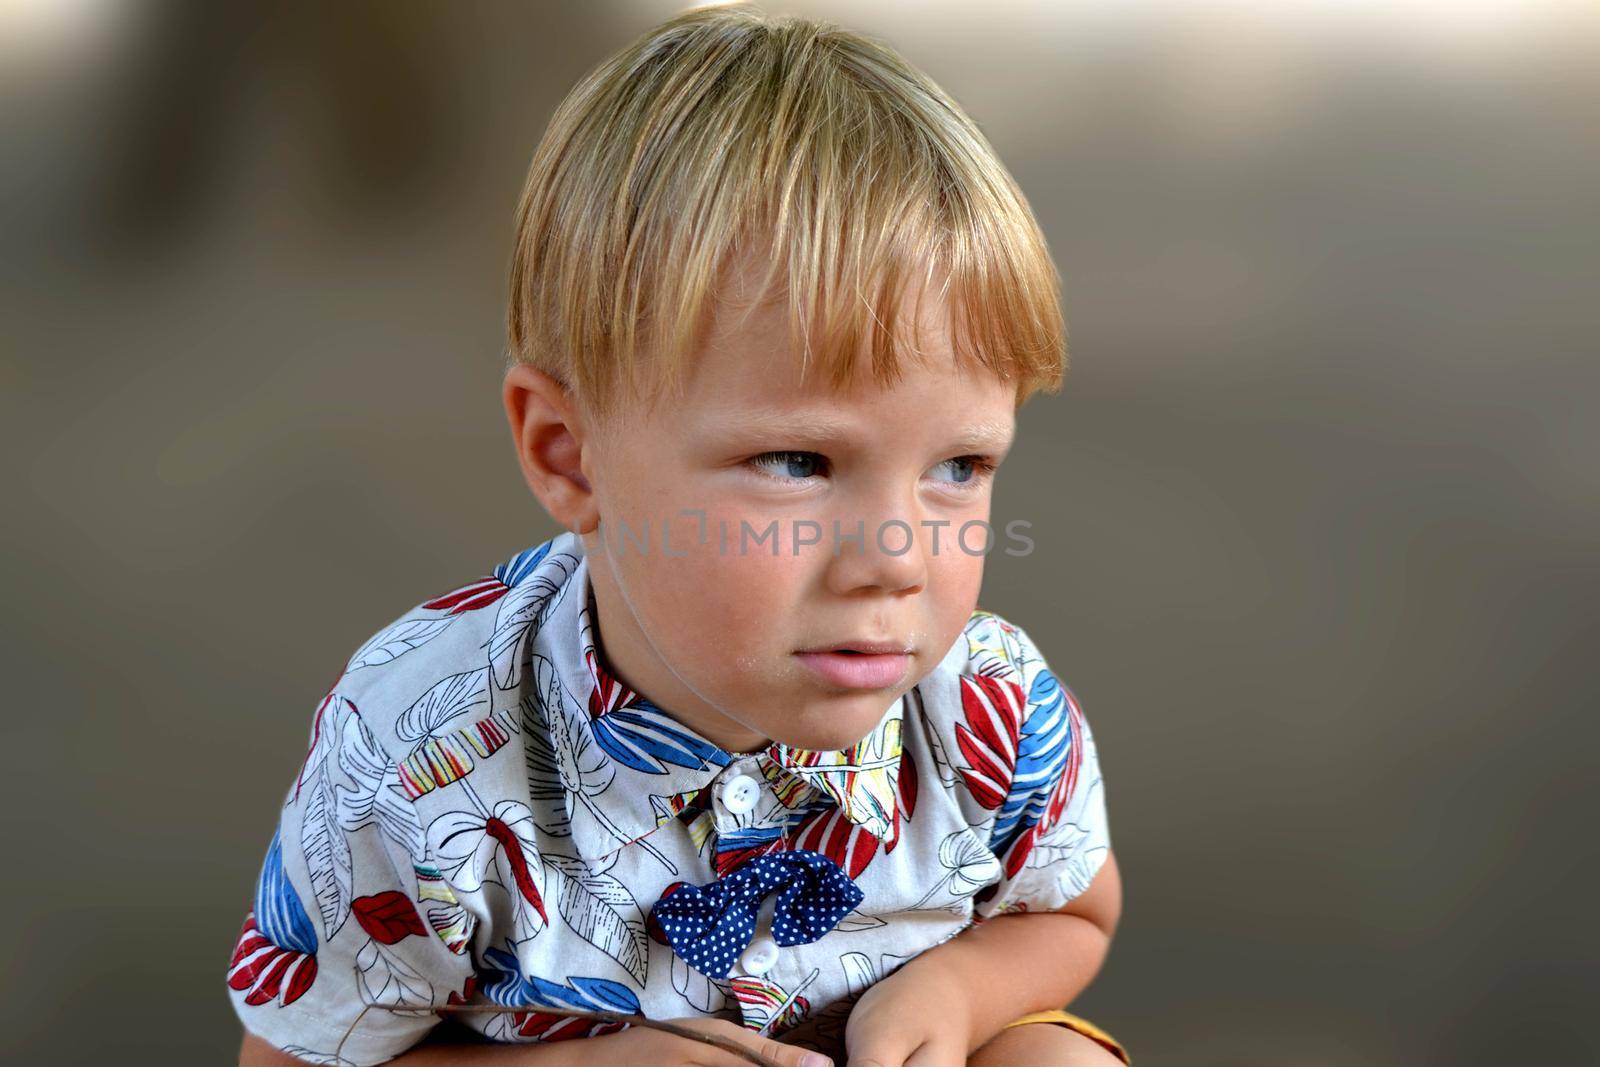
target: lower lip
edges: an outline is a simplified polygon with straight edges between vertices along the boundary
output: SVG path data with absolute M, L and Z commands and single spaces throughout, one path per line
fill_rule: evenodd
M 891 687 L 903 679 L 908 669 L 911 657 L 907 654 L 847 654 L 832 652 L 804 652 L 796 654 L 802 662 L 825 681 L 842 688 L 877 689 Z

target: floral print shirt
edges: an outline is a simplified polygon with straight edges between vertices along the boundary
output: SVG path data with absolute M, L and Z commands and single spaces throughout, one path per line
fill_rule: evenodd
M 906 961 L 998 913 L 1058 910 L 1086 889 L 1108 854 L 1108 823 L 1095 744 L 1077 701 L 1020 628 L 979 609 L 935 670 L 889 708 L 871 733 L 844 751 L 806 751 L 775 743 L 756 753 L 727 753 L 611 676 L 595 648 L 595 611 L 581 539 L 569 532 L 521 552 L 486 576 L 420 604 L 361 644 L 314 712 L 307 754 L 288 791 L 227 976 L 233 1002 L 247 1030 L 313 1063 L 379 1064 L 418 1043 L 452 1003 L 531 1006 L 526 1012 L 451 1016 L 497 1042 L 551 1041 L 607 1033 L 625 1024 L 539 1012 L 536 1007 L 623 1012 L 658 1018 L 716 1016 L 815 1050 L 838 1051 L 853 1000 Z M 684 961 L 651 911 L 683 886 L 710 887 L 788 850 L 803 850 L 861 901 L 815 941 L 784 945 L 772 936 L 775 894 L 766 896 L 728 974 L 703 973 Z

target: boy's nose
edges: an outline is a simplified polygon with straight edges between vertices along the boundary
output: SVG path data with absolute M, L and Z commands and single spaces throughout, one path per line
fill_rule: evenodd
M 830 591 L 843 595 L 869 590 L 901 594 L 920 592 L 927 582 L 927 530 L 920 527 L 914 517 L 887 516 L 876 519 L 859 517 L 839 520 L 836 527 L 839 535 L 828 543 Z

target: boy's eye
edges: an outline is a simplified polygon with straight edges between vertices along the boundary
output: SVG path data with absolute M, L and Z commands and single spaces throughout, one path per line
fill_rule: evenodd
M 823 475 L 827 472 L 828 460 L 818 453 L 801 451 L 772 451 L 754 457 L 747 462 L 766 475 L 781 480 L 805 480 Z M 979 488 L 995 471 L 996 465 L 985 456 L 967 455 L 944 460 L 931 469 L 936 480 L 967 489 Z
M 776 478 L 804 480 L 821 474 L 826 466 L 826 459 L 817 453 L 796 451 L 775 451 L 761 454 L 748 461 L 763 472 Z
M 978 490 L 990 477 L 994 477 L 995 462 L 983 456 L 957 456 L 935 465 L 934 470 L 948 469 L 951 475 L 949 485 L 956 485 L 965 490 Z
M 949 483 L 971 487 L 980 483 L 995 472 L 995 464 L 981 456 L 969 455 L 949 459 L 938 464 L 932 469 L 936 472 L 945 472 Z

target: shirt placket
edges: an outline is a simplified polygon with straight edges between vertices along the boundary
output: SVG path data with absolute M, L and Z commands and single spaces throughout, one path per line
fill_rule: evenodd
M 729 838 L 751 834 L 782 833 L 787 810 L 772 791 L 759 769 L 755 756 L 745 756 L 731 762 L 720 774 L 712 788 L 712 808 L 718 846 Z M 787 958 L 803 946 L 780 947 L 771 934 L 778 892 L 774 890 L 761 900 L 751 941 L 736 960 L 728 978 L 747 977 L 782 983 L 779 974 L 792 970 Z M 759 1004 L 740 1000 L 746 1025 L 760 1025 L 761 1020 L 752 1015 L 752 1010 L 759 1011 Z

